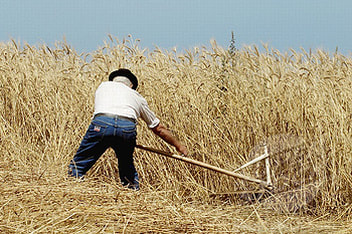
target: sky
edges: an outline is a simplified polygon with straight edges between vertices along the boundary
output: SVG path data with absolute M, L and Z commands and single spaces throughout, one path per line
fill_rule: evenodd
M 231 38 L 231 32 L 234 32 L 236 49 L 241 49 L 247 46 L 255 45 L 262 49 L 265 43 L 271 48 L 283 52 L 293 49 L 297 51 L 301 48 L 314 50 L 321 49 L 333 53 L 337 47 L 339 52 L 347 56 L 352 55 L 352 1 L 348 0 L 250 0 L 134 0 L 30 0 L 0 0 L 0 42 L 8 42 L 12 39 L 35 46 L 43 44 L 53 46 L 55 42 L 66 39 L 67 43 L 80 52 L 91 52 L 104 45 L 104 41 L 109 41 L 108 34 L 120 40 L 132 35 L 133 40 L 140 39 L 139 46 L 152 50 L 156 47 L 167 49 L 171 49 L 175 47 L 179 50 L 185 50 L 201 46 L 210 47 L 210 40 L 215 40 L 221 47 L 228 48 Z

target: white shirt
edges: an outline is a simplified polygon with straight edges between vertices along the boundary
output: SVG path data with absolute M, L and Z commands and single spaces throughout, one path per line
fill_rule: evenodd
M 131 118 L 136 120 L 140 117 L 145 121 L 149 128 L 154 128 L 161 122 L 149 108 L 146 100 L 136 91 L 124 84 L 119 82 L 107 81 L 101 83 L 97 89 L 95 93 L 95 106 L 94 115 L 100 113 L 104 113 L 115 114 L 124 117 Z

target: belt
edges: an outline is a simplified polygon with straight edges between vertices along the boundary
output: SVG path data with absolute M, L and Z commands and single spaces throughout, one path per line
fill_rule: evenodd
M 94 117 L 95 118 L 100 116 L 104 116 L 107 117 L 120 119 L 125 120 L 132 121 L 130 122 L 136 123 L 137 121 L 135 119 L 126 117 L 113 114 L 107 113 L 97 113 L 99 114 L 95 114 Z

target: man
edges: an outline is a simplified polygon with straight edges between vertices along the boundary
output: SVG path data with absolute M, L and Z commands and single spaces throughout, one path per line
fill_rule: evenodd
M 131 189 L 139 190 L 139 186 L 138 175 L 133 162 L 133 154 L 136 143 L 136 128 L 137 120 L 140 116 L 146 123 L 151 130 L 165 141 L 175 147 L 177 151 L 184 155 L 188 154 L 186 147 L 177 140 L 166 128 L 149 108 L 146 101 L 136 90 L 138 83 L 137 77 L 128 69 L 120 69 L 112 72 L 109 76 L 109 81 L 102 82 L 96 91 L 95 96 L 95 107 L 93 119 L 73 159 L 69 165 L 69 175 L 78 178 L 82 178 L 85 174 L 95 163 L 104 152 L 110 147 L 113 149 L 118 159 L 118 166 L 121 183 Z

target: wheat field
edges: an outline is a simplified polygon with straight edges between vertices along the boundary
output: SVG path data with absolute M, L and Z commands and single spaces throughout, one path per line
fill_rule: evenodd
M 210 47 L 199 47 L 179 52 L 175 49 L 165 50 L 157 47 L 152 50 L 140 48 L 138 42 L 131 37 L 121 40 L 109 35 L 109 41 L 94 52 L 80 54 L 66 42 L 57 42 L 55 46 L 22 44 L 14 40 L 0 43 L 0 182 L 0 232 L 5 233 L 261 233 L 352 233 L 350 221 L 352 210 L 352 131 L 351 126 L 352 84 L 352 59 L 337 52 L 330 54 L 321 50 L 280 52 L 265 45 L 260 49 L 256 46 L 249 46 L 232 53 L 212 41 Z M 141 191 L 135 192 L 122 187 L 118 178 L 117 161 L 112 150 L 108 150 L 88 173 L 84 182 L 78 182 L 67 178 L 67 166 L 76 151 L 92 117 L 95 90 L 111 71 L 122 67 L 130 69 L 139 79 L 139 91 L 147 100 L 150 107 L 175 136 L 187 146 L 190 152 L 190 158 L 232 171 L 262 153 L 264 144 L 268 145 L 274 190 L 272 198 L 262 202 L 249 202 L 238 196 L 216 196 L 237 191 L 261 189 L 258 185 L 181 162 L 139 149 L 135 150 L 135 161 L 141 182 Z M 137 143 L 176 153 L 174 149 L 152 134 L 144 122 L 139 122 Z M 294 202 L 280 199 L 280 195 L 310 187 L 314 188 Z M 259 163 L 240 172 L 246 175 L 264 178 L 264 167 Z

